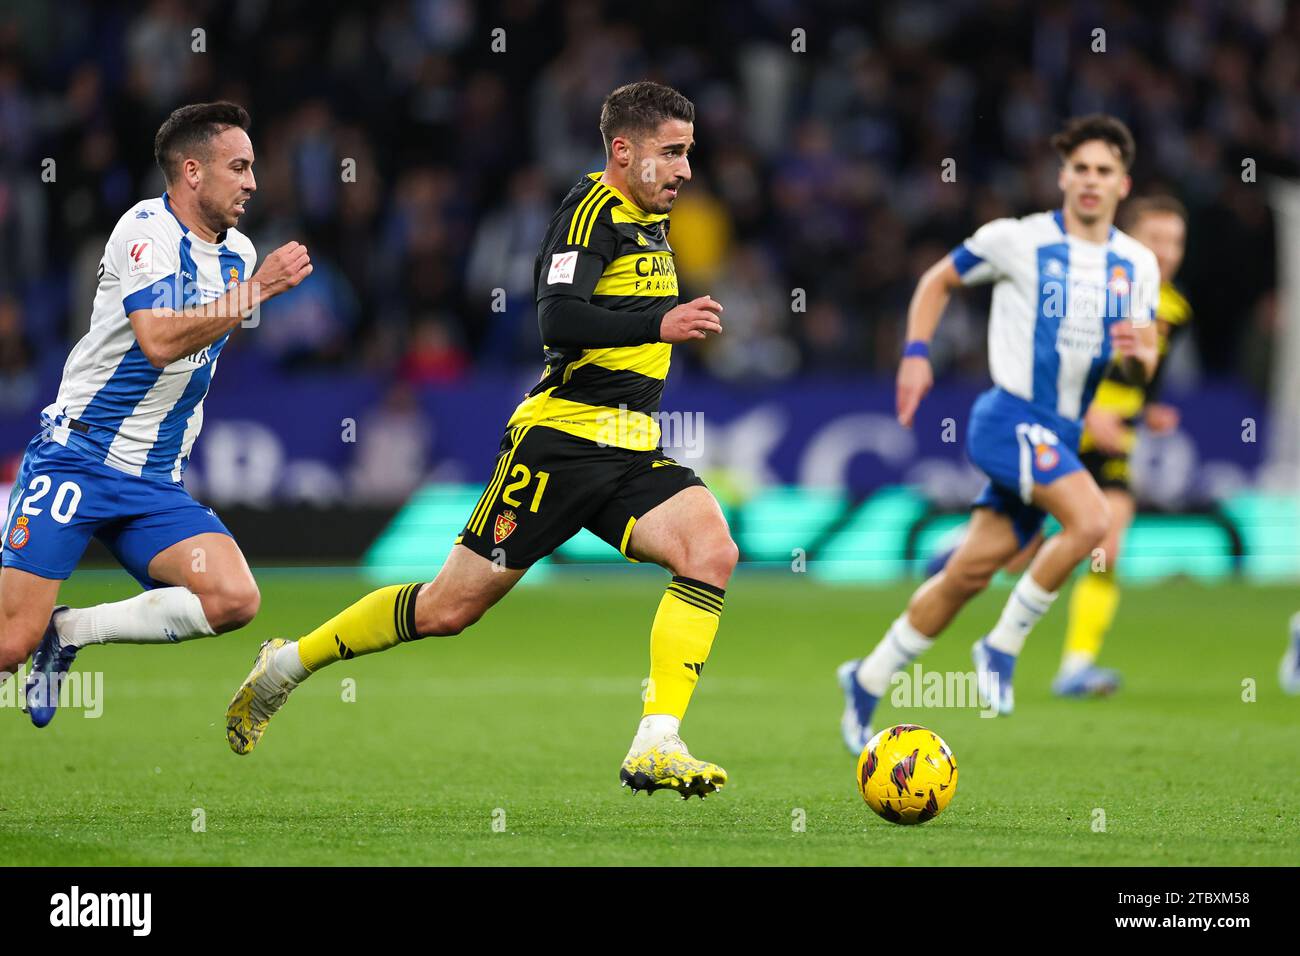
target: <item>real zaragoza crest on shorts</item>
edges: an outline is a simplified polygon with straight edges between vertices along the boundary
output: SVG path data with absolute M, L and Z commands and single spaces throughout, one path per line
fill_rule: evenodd
M 497 515 L 494 526 L 494 531 L 493 535 L 495 544 L 499 544 L 503 541 L 514 531 L 517 526 L 516 516 L 514 512 L 508 509 Z

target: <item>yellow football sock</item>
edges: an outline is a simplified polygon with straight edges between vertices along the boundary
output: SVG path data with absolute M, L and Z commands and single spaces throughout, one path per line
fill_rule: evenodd
M 684 715 L 716 634 L 724 601 L 724 590 L 700 581 L 678 576 L 673 578 L 660 602 L 652 627 L 650 679 L 646 689 L 643 715 L 666 714 L 681 719 Z
M 1072 591 L 1068 609 L 1068 623 L 1063 656 L 1067 661 L 1094 662 L 1100 651 L 1104 638 L 1114 619 L 1119 601 L 1119 587 L 1113 571 L 1095 572 L 1090 571 L 1083 574 Z
M 313 672 L 330 663 L 384 650 L 419 637 L 415 627 L 415 600 L 422 583 L 386 587 L 370 593 L 299 640 L 298 649 L 300 659 L 307 672 Z

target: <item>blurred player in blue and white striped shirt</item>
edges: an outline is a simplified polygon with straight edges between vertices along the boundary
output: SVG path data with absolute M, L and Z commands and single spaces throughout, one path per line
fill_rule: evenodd
M 1113 356 L 1131 380 L 1149 381 L 1158 359 L 1154 308 L 1161 283 L 1154 254 L 1113 225 L 1118 203 L 1128 195 L 1135 146 L 1129 129 L 1114 117 L 1095 115 L 1073 120 L 1052 141 L 1062 160 L 1058 183 L 1064 195 L 1063 209 L 987 223 L 922 276 L 909 308 L 908 336 L 897 384 L 898 418 L 908 428 L 933 379 L 927 349 L 952 291 L 962 285 L 994 282 L 989 325 L 989 362 L 994 385 L 972 407 L 967 439 L 968 456 L 990 479 L 974 503 L 969 532 L 943 568 L 916 591 L 907 608 L 868 657 L 842 665 L 838 675 L 846 698 L 841 730 L 847 747 L 858 754 L 870 740 L 872 715 L 893 674 L 924 652 L 969 600 L 984 590 L 997 570 L 1033 539 L 1049 513 L 1063 526 L 1039 551 L 1016 585 L 995 628 L 973 646 L 981 698 L 1000 714 L 1014 707 L 1011 683 L 1015 661 L 1031 628 L 1046 613 L 1076 565 L 1101 542 L 1109 523 L 1107 500 L 1078 457 L 1082 419 Z
M 312 270 L 305 246 L 292 242 L 273 252 L 250 280 L 256 256 L 252 243 L 235 228 L 256 188 L 247 112 L 233 103 L 189 105 L 175 111 L 158 131 L 154 153 L 168 185 L 164 196 L 140 201 L 123 215 L 113 230 L 101 260 L 90 328 L 69 354 L 57 398 L 43 411 L 39 431 L 26 450 L 8 507 L 0 575 L 0 674 L 12 673 L 35 651 L 25 691 L 29 716 L 39 728 L 53 719 L 61 681 L 80 648 L 90 643 L 170 643 L 236 629 L 249 622 L 258 610 L 259 592 L 240 549 L 215 513 L 192 498 L 180 482 L 203 419 L 203 403 L 223 347 L 234 328 L 262 302 L 299 284 Z M 93 535 L 147 591 L 127 600 L 84 609 L 54 608 L 59 586 L 74 570 Z

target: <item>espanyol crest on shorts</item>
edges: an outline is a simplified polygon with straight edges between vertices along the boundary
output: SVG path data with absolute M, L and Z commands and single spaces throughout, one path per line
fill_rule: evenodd
M 14 526 L 10 532 L 8 540 L 9 546 L 15 550 L 19 550 L 26 546 L 30 540 L 30 530 L 28 527 L 28 518 L 25 516 L 19 516 L 16 520 Z

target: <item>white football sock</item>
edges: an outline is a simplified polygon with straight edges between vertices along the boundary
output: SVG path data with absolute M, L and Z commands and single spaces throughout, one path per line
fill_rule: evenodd
M 208 622 L 199 597 L 185 587 L 170 587 L 146 591 L 126 600 L 83 608 L 72 608 L 55 615 L 54 625 L 61 641 L 65 646 L 83 647 L 89 644 L 120 643 L 146 644 L 157 643 L 172 643 L 216 634 Z
M 934 645 L 935 639 L 923 634 L 910 624 L 905 611 L 890 627 L 886 634 L 871 653 L 861 662 L 856 673 L 857 681 L 863 689 L 878 698 L 883 696 L 893 675 Z
M 268 672 L 281 683 L 296 685 L 307 678 L 310 673 L 302 663 L 298 648 L 298 641 L 290 641 L 272 655 L 268 665 Z
M 997 623 L 986 639 L 986 645 L 1014 656 L 1019 654 L 1031 629 L 1050 608 L 1057 596 L 1056 592 L 1047 592 L 1034 581 L 1027 571 L 1018 580 Z
M 644 716 L 638 727 L 638 730 L 630 749 L 630 754 L 640 754 L 652 747 L 667 737 L 678 733 L 680 726 L 680 720 L 676 716 L 661 714 L 652 714 Z

